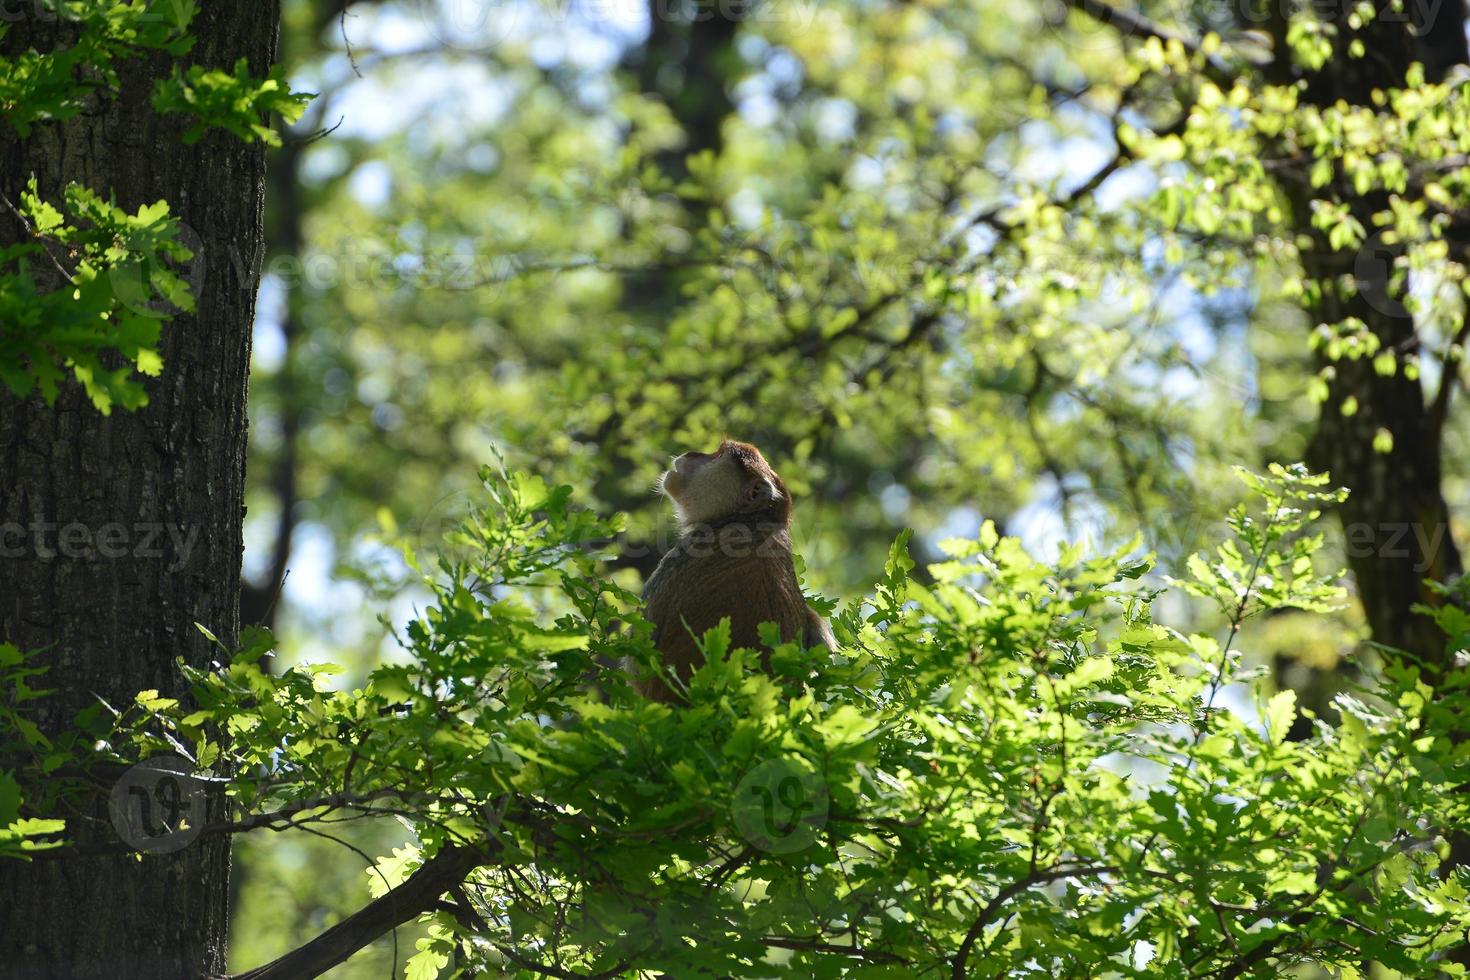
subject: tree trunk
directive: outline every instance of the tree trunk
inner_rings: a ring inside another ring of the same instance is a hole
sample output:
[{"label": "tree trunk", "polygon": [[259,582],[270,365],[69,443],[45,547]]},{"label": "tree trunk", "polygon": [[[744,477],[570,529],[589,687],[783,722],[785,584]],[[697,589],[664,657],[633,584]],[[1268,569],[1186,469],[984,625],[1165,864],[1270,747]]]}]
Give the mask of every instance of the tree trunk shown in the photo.
[{"label": "tree trunk", "polygon": [[[274,629],[292,550],[298,499],[298,454],[305,396],[295,368],[301,339],[302,285],[298,280],[285,283],[285,306],[280,324],[284,345],[283,360],[277,376],[265,378],[276,393],[280,444],[268,465],[266,487],[275,498],[278,509],[268,553],[271,557],[261,583],[241,582],[241,623]],[[268,251],[273,255],[285,256],[299,263],[304,259],[304,222],[307,206],[301,195],[300,170],[304,146],[298,143],[284,146],[275,152],[269,180],[271,202],[266,229]]]},{"label": "tree trunk", "polygon": [[[1420,342],[1412,313],[1406,308],[1407,282],[1392,282],[1393,264],[1402,248],[1371,240],[1354,255],[1332,251],[1325,232],[1311,227],[1310,196],[1304,169],[1287,182],[1299,233],[1312,242],[1303,269],[1318,291],[1309,308],[1320,322],[1335,324],[1356,316],[1376,338],[1382,351],[1395,351],[1401,366],[1390,376],[1379,375],[1370,358],[1318,362],[1333,371],[1309,452],[1309,463],[1352,491],[1340,511],[1349,563],[1374,640],[1408,654],[1432,682],[1453,668],[1445,635],[1415,605],[1436,605],[1443,601],[1423,584],[1426,579],[1445,582],[1463,574],[1462,557],[1452,536],[1448,508],[1442,489],[1442,422],[1455,379],[1447,373],[1435,400],[1427,399],[1421,382],[1402,371],[1402,355],[1419,352]],[[1381,15],[1356,32],[1348,25],[1346,7],[1338,17],[1337,50],[1320,71],[1307,78],[1306,98],[1324,107],[1342,101],[1355,105],[1371,106],[1373,89],[1400,85],[1411,62],[1423,61],[1431,78],[1441,77],[1452,64],[1466,60],[1463,3],[1453,0],[1432,22],[1413,29],[1384,2],[1375,4]],[[1364,228],[1373,229],[1372,214],[1387,208],[1386,191],[1355,194],[1340,175],[1334,191]],[[1452,833],[1446,871],[1470,864],[1470,836]],[[1470,944],[1461,944],[1448,954],[1451,961],[1470,966]],[[1353,40],[1361,40],[1367,56],[1355,60],[1346,53]],[[1375,437],[1385,431],[1391,435],[1391,449],[1375,450]],[[1464,739],[1470,732],[1446,732],[1451,738]]]},{"label": "tree trunk", "polygon": [[[1440,600],[1422,584],[1427,579],[1443,582],[1462,574],[1461,558],[1450,531],[1449,512],[1441,487],[1441,445],[1418,379],[1404,378],[1402,370],[1390,377],[1378,376],[1370,359],[1333,362],[1334,375],[1309,452],[1311,467],[1330,472],[1335,481],[1352,491],[1340,510],[1347,554],[1373,639],[1411,654],[1434,674],[1446,668],[1446,637],[1428,617],[1414,611],[1415,604],[1437,605]],[[1338,322],[1345,316],[1360,317],[1387,348],[1412,349],[1415,342],[1412,320],[1383,313],[1361,296],[1345,298],[1328,294],[1318,311],[1326,322]],[[1374,450],[1374,438],[1381,429],[1391,433],[1392,447],[1387,453]]]},{"label": "tree trunk", "polygon": [[[198,302],[198,315],[176,317],[162,333],[163,374],[148,382],[149,405],[135,413],[98,414],[77,385],[67,385],[53,407],[35,396],[21,401],[0,390],[0,525],[26,527],[25,553],[0,563],[0,640],[42,653],[55,694],[41,702],[43,729],[58,730],[99,695],[114,705],[128,703],[140,688],[182,694],[175,657],[201,666],[222,655],[193,625],[203,623],[226,644],[234,644],[238,627],[248,357],[261,250],[263,147],[214,130],[190,147],[182,144],[183,119],[157,116],[148,104],[154,81],[172,68],[168,58],[151,56],[122,62],[117,96],[64,123],[38,126],[26,141],[0,132],[0,181],[12,201],[33,173],[44,198],[58,200],[67,182],[82,182],[130,210],[164,198],[191,233],[183,237],[197,254],[190,276]],[[227,839],[211,836],[165,854],[72,854],[0,865],[0,974],[9,977],[191,978],[223,973],[229,852]],[[266,74],[273,59],[279,8],[272,4],[204,4],[195,21],[192,62],[229,69],[243,56],[255,74]],[[38,16],[8,24],[3,50],[50,49],[71,43],[68,27]],[[104,790],[68,818],[71,833],[83,843],[117,844]],[[9,216],[0,215],[0,243],[10,244],[25,234]],[[221,816],[216,800],[188,815],[194,822]]]},{"label": "tree trunk", "polygon": [[[1307,185],[1305,167],[1287,179],[1298,231],[1313,243],[1303,265],[1318,297],[1308,306],[1319,322],[1337,324],[1356,316],[1376,338],[1381,350],[1396,353],[1399,368],[1389,376],[1380,375],[1369,358],[1319,363],[1331,371],[1328,392],[1309,451],[1309,463],[1352,491],[1340,512],[1349,562],[1374,640],[1409,653],[1435,673],[1447,667],[1445,637],[1428,618],[1412,610],[1416,603],[1435,605],[1439,600],[1422,584],[1426,578],[1444,582],[1463,573],[1461,558],[1450,532],[1449,513],[1442,489],[1440,427],[1420,381],[1403,371],[1403,357],[1420,349],[1414,318],[1404,304],[1408,284],[1390,282],[1399,247],[1371,241],[1355,254],[1333,251],[1325,232],[1312,227],[1309,201],[1315,192]],[[1401,84],[1411,63],[1425,55],[1404,17],[1393,15],[1385,3],[1377,5],[1381,15],[1355,32],[1348,23],[1346,8],[1338,19],[1338,51],[1320,70],[1307,78],[1306,99],[1326,107],[1339,101],[1371,107],[1373,89]],[[1372,214],[1387,209],[1387,192],[1354,193],[1340,176],[1334,190],[1364,228],[1373,229]],[[1464,51],[1462,19],[1446,10],[1436,28],[1461,32],[1460,55]],[[1348,57],[1347,48],[1358,39],[1367,53],[1361,58]],[[1375,448],[1375,438],[1386,432],[1392,440],[1386,452]]]}]

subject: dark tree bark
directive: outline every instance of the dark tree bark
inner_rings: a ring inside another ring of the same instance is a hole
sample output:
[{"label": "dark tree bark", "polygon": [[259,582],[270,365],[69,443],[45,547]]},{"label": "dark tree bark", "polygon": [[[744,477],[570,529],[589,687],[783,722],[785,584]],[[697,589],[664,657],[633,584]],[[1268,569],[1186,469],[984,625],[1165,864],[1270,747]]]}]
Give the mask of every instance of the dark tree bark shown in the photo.
[{"label": "dark tree bark", "polygon": [[711,5],[694,4],[677,0],[648,0],[649,34],[643,46],[631,50],[629,61],[637,66],[638,85],[643,92],[664,98],[687,138],[684,146],[667,154],[659,161],[665,172],[679,179],[687,174],[686,157],[706,151],[721,151],[723,123],[734,109],[730,90],[740,66],[734,43],[744,8],[730,9],[721,4]]},{"label": "dark tree bark", "polygon": [[[1415,604],[1436,605],[1440,600],[1424,586],[1424,580],[1447,581],[1463,573],[1462,559],[1450,532],[1449,511],[1443,495],[1440,420],[1420,381],[1400,370],[1380,376],[1369,358],[1319,363],[1330,371],[1328,391],[1309,450],[1309,463],[1352,491],[1340,514],[1357,591],[1375,640],[1407,652],[1437,672],[1448,667],[1445,637],[1428,618],[1414,611]],[[1402,247],[1371,241],[1355,254],[1333,251],[1325,232],[1312,226],[1309,202],[1313,194],[1304,168],[1287,175],[1283,185],[1292,202],[1297,231],[1313,243],[1304,258],[1304,270],[1314,285],[1309,310],[1319,322],[1337,324],[1352,316],[1362,321],[1384,349],[1400,356],[1419,352],[1420,341],[1413,316],[1406,306],[1407,284],[1392,274]],[[1306,79],[1306,99],[1326,107],[1339,101],[1371,107],[1373,89],[1401,84],[1410,64],[1425,57],[1424,45],[1437,34],[1459,33],[1458,47],[1446,41],[1434,48],[1437,57],[1464,57],[1463,12],[1458,4],[1446,4],[1434,33],[1416,35],[1407,19],[1392,12],[1386,2],[1378,5],[1380,15],[1356,32],[1348,25],[1346,9],[1339,15],[1338,54]],[[1388,193],[1379,189],[1358,195],[1341,176],[1332,189],[1363,227],[1373,229],[1372,215],[1387,208]],[[1373,447],[1380,429],[1392,434],[1392,449],[1382,453]],[[1347,56],[1347,46],[1360,39],[1367,54],[1360,59]]]},{"label": "dark tree bark", "polygon": [[[265,575],[258,584],[243,580],[241,592],[241,623],[274,629],[292,549],[298,499],[298,449],[303,421],[304,394],[298,387],[296,356],[301,334],[301,283],[287,283],[285,308],[280,325],[284,343],[284,357],[278,376],[267,380],[275,389],[281,442],[270,464],[266,486],[275,498],[278,508],[269,551],[270,558]],[[299,261],[303,257],[305,204],[301,195],[300,168],[305,144],[294,142],[283,146],[273,155],[269,183],[271,201],[266,231],[269,252]]]},{"label": "dark tree bark", "polygon": [[[1350,566],[1374,640],[1403,652],[1423,666],[1431,681],[1454,668],[1445,636],[1431,620],[1413,607],[1444,602],[1424,581],[1446,582],[1464,574],[1463,560],[1453,537],[1442,482],[1442,428],[1459,367],[1450,363],[1434,397],[1427,397],[1421,382],[1399,370],[1388,376],[1379,375],[1369,358],[1318,363],[1332,372],[1316,430],[1309,446],[1309,463],[1352,491],[1340,511]],[[1357,31],[1349,27],[1346,8],[1338,16],[1337,52],[1319,71],[1307,77],[1306,99],[1324,107],[1339,102],[1370,107],[1374,90],[1401,84],[1410,65],[1419,60],[1433,79],[1467,59],[1463,2],[1446,3],[1433,20],[1419,25],[1391,10],[1387,1],[1375,4],[1380,15]],[[1284,187],[1292,202],[1298,233],[1312,242],[1303,269],[1316,288],[1308,308],[1320,322],[1339,323],[1351,316],[1362,321],[1384,350],[1401,355],[1417,353],[1422,342],[1407,304],[1407,278],[1394,276],[1394,261],[1402,252],[1401,246],[1371,241],[1354,256],[1333,251],[1324,232],[1313,227],[1308,203],[1314,194],[1303,170],[1287,175]],[[1372,214],[1388,208],[1385,190],[1356,194],[1340,174],[1332,190],[1364,228],[1373,229]],[[1470,836],[1452,834],[1446,871],[1470,864]],[[1374,437],[1382,429],[1392,434],[1392,449],[1381,453],[1374,448]],[[1451,961],[1470,965],[1470,943],[1449,952]],[[1451,245],[1462,252],[1470,237],[1451,229]],[[1355,40],[1362,41],[1366,57],[1348,58],[1346,49]],[[1446,732],[1451,738],[1464,739],[1470,732]]]},{"label": "dark tree bark", "polygon": [[[135,413],[99,414],[76,385],[67,387],[53,406],[0,393],[0,524],[27,527],[25,552],[0,563],[0,639],[41,654],[56,693],[41,704],[43,728],[58,731],[97,696],[126,704],[140,688],[182,695],[175,657],[202,666],[222,654],[196,628],[197,621],[232,645],[238,628],[248,356],[262,244],[263,148],[214,131],[190,147],[182,144],[183,119],[157,116],[148,104],[153,82],[171,67],[162,56],[120,63],[121,89],[74,120],[39,127],[23,142],[7,126],[0,136],[0,181],[11,200],[33,173],[43,196],[55,200],[72,180],[114,197],[127,210],[164,198],[191,232],[198,315],[176,317],[163,332],[164,372],[148,382],[149,405]],[[229,851],[225,836],[209,836],[167,855],[77,854],[0,866],[0,975],[23,977],[184,978],[223,973]],[[257,75],[269,71],[280,10],[270,4],[205,3],[195,21],[192,62],[229,69],[242,56]],[[13,22],[1,45],[6,53],[68,45],[68,29],[52,20],[33,18]],[[102,791],[67,821],[78,840],[96,845],[118,842]],[[0,216],[0,243],[13,243],[25,233],[7,216]]]},{"label": "dark tree bark", "polygon": [[[1442,484],[1442,429],[1456,388],[1458,364],[1450,363],[1434,395],[1427,398],[1421,382],[1398,369],[1391,376],[1378,375],[1369,359],[1317,362],[1332,370],[1326,399],[1308,449],[1309,463],[1352,491],[1340,512],[1354,581],[1375,641],[1408,654],[1433,679],[1454,668],[1444,635],[1413,606],[1445,601],[1424,585],[1425,580],[1445,582],[1464,574],[1463,558],[1452,535]],[[1442,79],[1453,67],[1468,61],[1464,0],[1398,10],[1387,0],[1375,3],[1375,18],[1358,28],[1352,27],[1348,6],[1335,10],[1334,53],[1319,70],[1298,75],[1286,41],[1288,4],[1254,2],[1249,20],[1272,35],[1275,54],[1262,71],[1275,84],[1305,83],[1304,99],[1323,107],[1338,103],[1371,107],[1373,90],[1401,86],[1411,63],[1422,63],[1430,80]],[[1291,205],[1296,233],[1309,243],[1302,261],[1309,284],[1307,309],[1317,321],[1335,324],[1356,316],[1377,339],[1380,349],[1400,356],[1419,352],[1422,343],[1413,314],[1406,306],[1407,282],[1393,274],[1401,247],[1372,240],[1355,254],[1340,254],[1311,222],[1310,200],[1332,194],[1366,230],[1375,227],[1371,216],[1388,205],[1382,188],[1359,194],[1341,173],[1327,189],[1310,186],[1309,162],[1280,172],[1280,186]],[[1121,23],[1117,9],[1102,0],[1067,0],[1070,4],[1105,22]],[[1470,864],[1470,836],[1452,834],[1446,872]],[[1462,262],[1470,248],[1470,226],[1453,225],[1445,237]],[[1380,428],[1392,434],[1391,450],[1379,453],[1373,445]],[[1470,943],[1452,950],[1451,960],[1470,965]],[[1133,23],[1129,29],[1160,37],[1163,31]],[[1470,336],[1470,325],[1461,324],[1456,340],[1462,343]],[[1361,41],[1364,57],[1351,57],[1349,46]],[[1455,740],[1470,737],[1470,731],[1443,732]],[[1214,63],[1210,71],[1218,78],[1225,69]],[[1282,158],[1290,158],[1294,148],[1283,147]]]},{"label": "dark tree bark", "polygon": [[[1411,654],[1435,672],[1447,667],[1446,637],[1429,618],[1413,610],[1416,604],[1436,605],[1441,601],[1424,586],[1425,579],[1445,582],[1462,574],[1461,558],[1450,531],[1449,511],[1441,489],[1441,444],[1419,381],[1402,375],[1379,376],[1368,359],[1330,363],[1333,375],[1309,451],[1309,463],[1352,491],[1340,510],[1348,555],[1359,597],[1375,640]],[[1408,352],[1418,344],[1411,319],[1384,312],[1366,295],[1344,296],[1330,285],[1331,258],[1308,260],[1308,274],[1324,285],[1322,301],[1314,310],[1327,322],[1339,322],[1347,316],[1359,316],[1385,347]],[[1374,449],[1374,436],[1382,428],[1392,433],[1392,450],[1383,454]],[[1372,279],[1359,279],[1359,289],[1377,291]]]}]

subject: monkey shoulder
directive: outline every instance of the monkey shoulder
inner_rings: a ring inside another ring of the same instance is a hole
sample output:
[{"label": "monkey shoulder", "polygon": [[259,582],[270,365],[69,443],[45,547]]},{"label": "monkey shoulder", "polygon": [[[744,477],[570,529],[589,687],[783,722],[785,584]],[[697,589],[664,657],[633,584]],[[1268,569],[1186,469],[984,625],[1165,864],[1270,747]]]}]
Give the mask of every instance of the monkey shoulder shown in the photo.
[{"label": "monkey shoulder", "polygon": [[694,528],[665,553],[645,584],[642,595],[646,616],[658,629],[685,619],[714,622],[727,614],[740,625],[753,615],[798,626],[804,603],[796,578],[788,541],[784,534],[751,533],[747,528],[729,525],[719,528]]}]

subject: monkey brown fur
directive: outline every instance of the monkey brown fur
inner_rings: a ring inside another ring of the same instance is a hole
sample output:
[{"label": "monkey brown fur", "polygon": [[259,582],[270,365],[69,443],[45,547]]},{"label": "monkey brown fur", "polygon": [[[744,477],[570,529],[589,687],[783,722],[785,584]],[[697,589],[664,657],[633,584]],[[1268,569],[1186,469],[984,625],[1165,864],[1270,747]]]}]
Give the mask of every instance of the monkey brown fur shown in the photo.
[{"label": "monkey brown fur", "polygon": [[[660,480],[660,489],[673,503],[684,531],[679,541],[663,557],[643,589],[644,614],[655,627],[654,641],[665,662],[681,680],[687,680],[703,659],[694,640],[725,617],[731,618],[731,647],[761,648],[757,627],[764,621],[778,624],[782,641],[800,640],[805,647],[837,647],[828,624],[806,604],[796,579],[789,532],[792,506],[788,489],[754,446],[726,439],[715,453],[688,452],[679,456]],[[676,696],[663,683],[655,681],[643,686],[644,693],[657,700],[673,700]]]}]

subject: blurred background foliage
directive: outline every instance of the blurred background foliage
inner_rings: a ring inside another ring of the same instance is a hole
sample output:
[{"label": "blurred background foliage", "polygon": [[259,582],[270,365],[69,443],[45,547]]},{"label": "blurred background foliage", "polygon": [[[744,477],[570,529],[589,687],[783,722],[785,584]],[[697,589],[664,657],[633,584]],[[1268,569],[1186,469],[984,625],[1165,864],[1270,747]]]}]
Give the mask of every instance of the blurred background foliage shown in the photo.
[{"label": "blurred background foliage", "polygon": [[[934,542],[994,522],[1044,556],[1062,539],[1118,544],[1139,533],[1167,571],[1208,540],[1240,490],[1227,467],[1305,458],[1318,409],[1294,248],[1269,197],[1242,181],[1235,214],[1201,214],[1201,178],[1170,153],[1122,153],[1131,132],[1167,133],[1182,101],[1168,77],[1131,68],[1127,33],[1051,3],[768,0],[758,5],[671,0],[283,0],[282,62],[294,88],[320,93],[270,159],[265,273],[254,347],[243,621],[274,626],[286,658],[329,657],[364,672],[393,650],[384,622],[400,621],[416,599],[392,542],[433,543],[466,507],[478,466],[499,449],[510,463],[576,486],[579,501],[631,515],[618,564],[633,589],[674,533],[650,486],[671,453],[712,447],[724,433],[759,444],[797,496],[795,537],[810,588],[842,599],[870,586],[898,529],[913,526],[919,567],[938,557]],[[231,969],[246,969],[300,943],[363,903],[368,875],[345,870],[330,840],[293,833],[237,843]],[[1256,633],[1252,654],[1274,661],[1282,685],[1320,689],[1365,632],[1358,612],[1335,624],[1284,613]],[[1230,11],[1166,0],[1136,6],[1158,23],[1231,32]],[[1453,412],[1444,433],[1444,497],[1466,499],[1466,418]],[[339,977],[383,976],[395,956],[386,938],[334,972]],[[392,827],[367,827],[343,838],[367,854],[382,854],[406,835]]]}]

